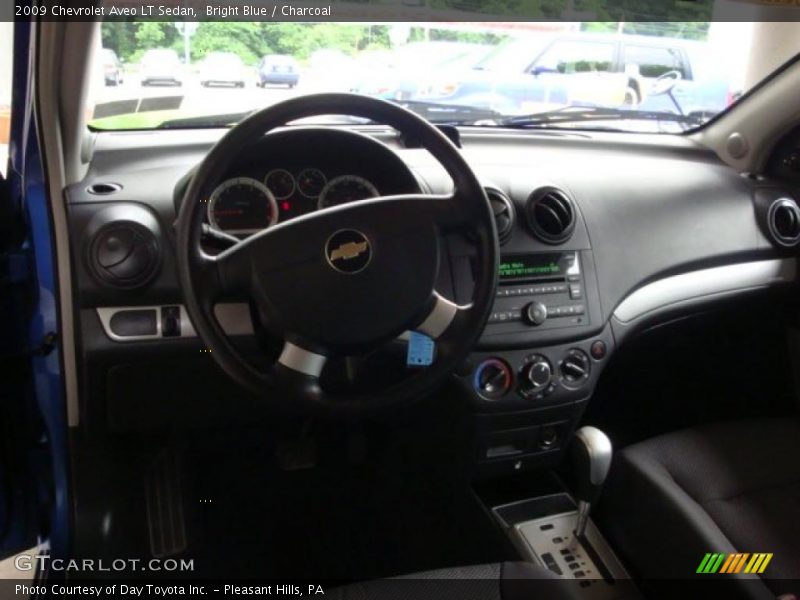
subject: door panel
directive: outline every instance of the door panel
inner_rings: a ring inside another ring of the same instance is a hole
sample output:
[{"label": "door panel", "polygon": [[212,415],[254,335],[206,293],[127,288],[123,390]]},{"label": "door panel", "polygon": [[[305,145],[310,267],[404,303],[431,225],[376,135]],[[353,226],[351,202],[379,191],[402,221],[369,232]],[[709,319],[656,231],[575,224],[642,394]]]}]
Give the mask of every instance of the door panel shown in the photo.
[{"label": "door panel", "polygon": [[63,555],[66,549],[68,514],[63,390],[58,335],[57,293],[52,240],[52,229],[32,94],[30,57],[34,24],[17,22],[14,26],[10,93],[10,125],[8,135],[8,161],[0,188],[0,375],[0,499],[0,558],[16,553],[46,540]]}]

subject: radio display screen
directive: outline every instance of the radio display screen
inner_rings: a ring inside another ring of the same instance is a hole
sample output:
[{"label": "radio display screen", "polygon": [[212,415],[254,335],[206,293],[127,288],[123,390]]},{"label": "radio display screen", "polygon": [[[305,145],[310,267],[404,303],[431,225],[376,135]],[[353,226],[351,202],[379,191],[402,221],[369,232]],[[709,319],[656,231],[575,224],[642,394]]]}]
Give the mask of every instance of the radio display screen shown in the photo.
[{"label": "radio display screen", "polygon": [[546,254],[531,254],[505,255],[501,257],[499,268],[499,282],[523,281],[532,279],[553,278],[563,278],[569,266],[569,260],[572,255],[559,253],[548,253]]}]

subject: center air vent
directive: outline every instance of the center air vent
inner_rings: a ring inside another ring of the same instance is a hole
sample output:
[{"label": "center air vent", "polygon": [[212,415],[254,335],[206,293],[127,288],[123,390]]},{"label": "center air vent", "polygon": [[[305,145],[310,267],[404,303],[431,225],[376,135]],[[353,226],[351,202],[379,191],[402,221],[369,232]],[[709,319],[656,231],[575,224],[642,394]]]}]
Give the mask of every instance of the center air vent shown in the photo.
[{"label": "center air vent", "polygon": [[556,188],[549,187],[537,190],[530,195],[526,208],[526,215],[528,223],[534,235],[543,242],[550,244],[560,244],[569,239],[574,230],[576,222],[576,211],[573,201],[562,191]]},{"label": "center air vent", "polygon": [[770,232],[777,243],[783,246],[789,247],[797,245],[800,240],[800,209],[794,201],[785,197],[774,201],[770,206],[767,217],[767,221]]},{"label": "center air vent", "polygon": [[501,191],[494,188],[486,188],[485,190],[493,212],[499,241],[501,245],[506,243],[512,236],[516,217],[514,206],[510,199]]}]

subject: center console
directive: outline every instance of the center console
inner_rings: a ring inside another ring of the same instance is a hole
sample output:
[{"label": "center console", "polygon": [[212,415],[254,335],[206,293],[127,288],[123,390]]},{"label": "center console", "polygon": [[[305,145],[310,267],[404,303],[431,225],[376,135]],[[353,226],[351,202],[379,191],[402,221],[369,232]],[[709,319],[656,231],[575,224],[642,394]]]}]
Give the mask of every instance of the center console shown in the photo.
[{"label": "center console", "polygon": [[[545,194],[533,191],[524,202],[507,199],[513,212],[526,218],[515,219],[511,233],[502,238],[496,296],[485,330],[459,381],[475,406],[477,435],[476,472],[479,477],[501,475],[529,468],[554,465],[558,462],[563,445],[574,429],[605,365],[614,349],[614,340],[601,306],[595,259],[586,228],[576,204],[566,193],[548,188]],[[470,302],[474,285],[472,248],[468,241],[453,239],[448,247],[454,299],[459,303]],[[561,210],[559,224],[571,217],[573,222],[566,235],[556,239],[551,228],[545,236],[541,231],[551,225],[546,219],[552,212]],[[541,213],[541,202],[552,202],[543,208],[550,212]]]}]

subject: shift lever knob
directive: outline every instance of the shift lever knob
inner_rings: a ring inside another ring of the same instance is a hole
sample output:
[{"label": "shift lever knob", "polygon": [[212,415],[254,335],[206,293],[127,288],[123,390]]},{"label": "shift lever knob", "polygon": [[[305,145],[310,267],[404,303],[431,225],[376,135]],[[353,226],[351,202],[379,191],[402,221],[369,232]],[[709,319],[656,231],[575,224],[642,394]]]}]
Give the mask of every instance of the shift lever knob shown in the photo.
[{"label": "shift lever knob", "polygon": [[583,537],[591,507],[597,499],[610,469],[613,452],[611,442],[604,432],[594,427],[586,426],[576,431],[572,446],[572,454],[574,473],[574,495],[578,502],[578,520],[575,533],[577,537]]}]

